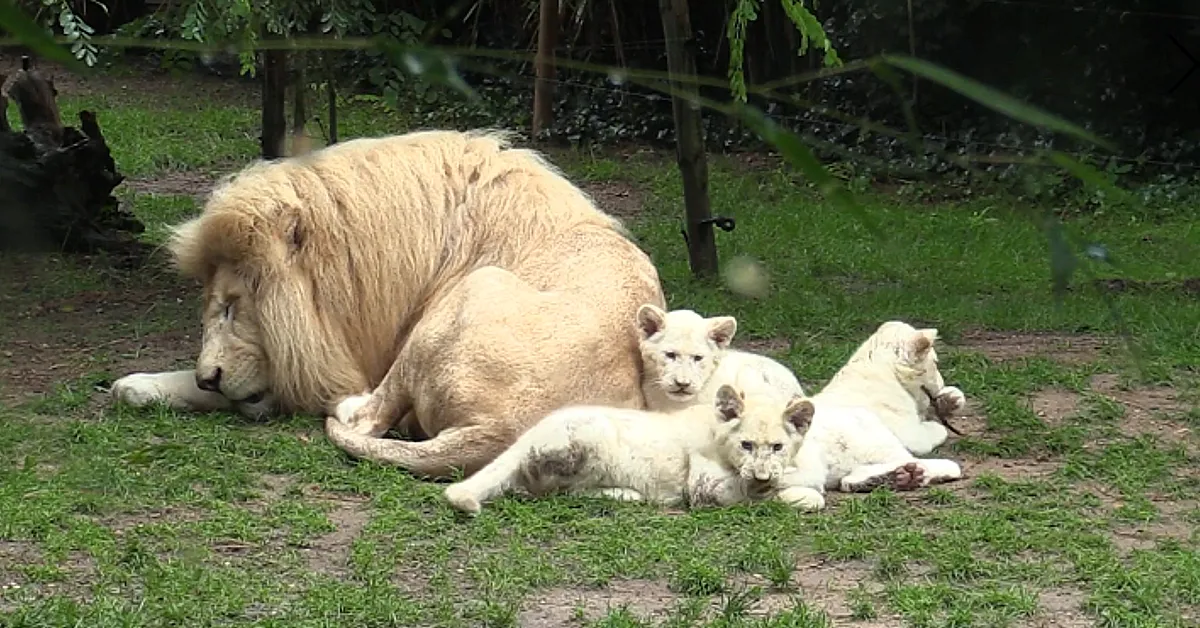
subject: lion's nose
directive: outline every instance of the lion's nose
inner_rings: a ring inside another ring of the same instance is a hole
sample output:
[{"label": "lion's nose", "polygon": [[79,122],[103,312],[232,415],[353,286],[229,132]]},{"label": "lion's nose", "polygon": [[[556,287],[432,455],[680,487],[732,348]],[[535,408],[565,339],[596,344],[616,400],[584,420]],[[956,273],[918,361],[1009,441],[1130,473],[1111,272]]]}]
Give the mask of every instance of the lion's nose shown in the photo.
[{"label": "lion's nose", "polygon": [[202,390],[213,392],[220,392],[220,382],[222,374],[222,369],[218,367],[207,377],[201,376],[198,372],[196,375],[196,386]]}]

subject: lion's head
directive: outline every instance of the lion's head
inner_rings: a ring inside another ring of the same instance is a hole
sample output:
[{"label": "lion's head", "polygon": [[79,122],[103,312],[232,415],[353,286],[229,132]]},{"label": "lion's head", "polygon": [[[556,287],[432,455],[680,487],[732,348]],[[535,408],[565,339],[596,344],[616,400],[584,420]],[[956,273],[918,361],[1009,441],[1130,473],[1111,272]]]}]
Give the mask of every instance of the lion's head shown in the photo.
[{"label": "lion's head", "polygon": [[276,410],[321,413],[343,396],[362,392],[368,386],[359,364],[347,351],[346,321],[353,320],[354,303],[340,297],[346,293],[351,279],[330,261],[333,245],[321,228],[322,220],[302,214],[294,185],[267,165],[256,165],[244,171],[215,190],[202,214],[174,228],[167,246],[180,273],[203,283],[203,342],[196,366],[196,386],[225,395],[244,413],[253,416]]},{"label": "lion's head", "polygon": [[798,451],[815,415],[815,406],[809,398],[801,396],[789,398],[779,395],[776,390],[762,388],[762,384],[746,387],[746,377],[739,377],[739,385],[722,384],[716,393],[714,403],[718,418],[722,421],[717,433],[720,452],[726,463],[736,470],[742,480],[761,487],[775,486]]}]

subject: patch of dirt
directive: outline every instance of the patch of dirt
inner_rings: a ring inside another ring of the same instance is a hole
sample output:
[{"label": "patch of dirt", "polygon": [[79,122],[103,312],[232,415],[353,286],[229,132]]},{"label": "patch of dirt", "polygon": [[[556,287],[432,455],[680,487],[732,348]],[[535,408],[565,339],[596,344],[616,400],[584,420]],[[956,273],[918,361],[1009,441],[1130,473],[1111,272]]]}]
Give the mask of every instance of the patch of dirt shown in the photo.
[{"label": "patch of dirt", "polygon": [[1016,624],[1019,628],[1089,628],[1095,625],[1095,619],[1086,614],[1082,607],[1087,596],[1077,590],[1061,588],[1050,588],[1039,591],[1038,602],[1039,614],[1034,617],[1021,621]]},{"label": "patch of dirt", "polygon": [[[873,582],[871,565],[864,561],[822,561],[797,566],[787,587],[796,589],[794,593],[771,589],[768,581],[757,576],[747,579],[746,584],[761,586],[766,593],[755,605],[755,611],[750,614],[778,613],[793,608],[797,597],[813,608],[821,610],[828,614],[834,625],[851,625],[863,628],[884,628],[901,624],[903,619],[898,615],[880,616],[873,620],[853,620],[853,611],[850,593],[861,583]],[[876,605],[876,613],[885,610]],[[877,589],[867,589],[874,593],[878,593]]]},{"label": "patch of dirt", "polygon": [[1000,362],[1037,357],[1045,357],[1067,364],[1082,364],[1095,361],[1112,341],[1099,336],[1082,334],[1076,335],[1045,332],[1008,332],[975,330],[965,332],[954,346],[959,350],[979,352],[993,362]]},{"label": "patch of dirt", "polygon": [[612,582],[604,588],[584,588],[562,587],[539,591],[526,597],[518,614],[518,625],[528,628],[553,628],[582,624],[577,619],[582,614],[584,621],[594,621],[603,616],[622,607],[627,607],[629,611],[640,618],[662,621],[684,597],[671,590],[665,582],[650,580],[624,580]]},{"label": "patch of dirt", "polygon": [[[55,393],[57,386],[104,368],[117,376],[130,372],[184,368],[197,348],[198,336],[186,330],[200,328],[195,308],[197,293],[154,262],[132,273],[108,267],[103,259],[86,257],[22,256],[0,255],[2,270],[0,300],[3,322],[0,339],[0,403],[16,405],[36,396]],[[79,282],[78,288],[64,282]],[[165,318],[170,325],[158,323]]]},{"label": "patch of dirt", "polygon": [[616,180],[600,182],[584,182],[580,184],[581,188],[590,195],[601,209],[627,223],[640,217],[644,209],[644,195],[638,189],[628,182]]},{"label": "patch of dirt", "polygon": [[370,520],[371,511],[364,506],[366,499],[356,499],[343,497],[337,501],[327,515],[335,529],[329,533],[313,539],[301,551],[306,557],[309,571],[341,577],[349,574],[352,545]]},{"label": "patch of dirt", "polygon": [[[195,93],[203,93],[203,104],[208,107],[211,102],[256,108],[261,97],[258,82],[251,80],[232,80],[201,71],[174,74],[162,68],[149,59],[128,59],[125,63],[129,71],[84,76],[70,71],[57,62],[35,57],[32,66],[44,76],[52,80],[60,102],[66,97],[102,94],[113,96],[127,95],[142,102],[150,101],[145,94],[164,95],[164,90],[170,95],[194,99]],[[21,67],[20,55],[0,54],[0,74],[10,74]],[[77,124],[78,120],[76,112],[63,110],[64,123]],[[99,110],[100,125],[104,125],[104,112]]]},{"label": "patch of dirt", "polygon": [[198,202],[202,202],[208,195],[216,184],[218,177],[208,173],[192,171],[167,172],[151,177],[129,178],[124,182],[124,186],[138,193],[162,195],[192,195]]},{"label": "patch of dirt", "polygon": [[1185,443],[1191,452],[1200,451],[1200,444],[1194,431],[1187,425],[1171,418],[1189,411],[1189,406],[1181,401],[1176,390],[1168,386],[1123,388],[1117,375],[1101,374],[1092,377],[1089,382],[1091,389],[1125,407],[1125,414],[1118,422],[1118,427],[1123,434],[1133,437],[1146,434],[1155,436],[1164,443]]},{"label": "patch of dirt", "polygon": [[43,597],[65,595],[79,602],[87,602],[90,598],[89,583],[96,581],[97,569],[94,560],[82,552],[72,552],[56,566],[65,573],[61,581],[47,582],[33,582],[22,572],[21,567],[48,567],[46,558],[34,542],[0,540],[0,612],[9,612],[20,606],[31,604]]},{"label": "patch of dirt", "polygon": [[1116,548],[1124,553],[1139,550],[1152,549],[1160,542],[1164,540],[1176,540],[1186,545],[1192,543],[1197,536],[1197,530],[1196,526],[1185,521],[1178,520],[1164,515],[1161,519],[1152,522],[1120,523],[1114,525],[1111,537]]},{"label": "patch of dirt", "polygon": [[179,507],[167,507],[162,509],[118,514],[105,517],[98,521],[99,524],[112,530],[114,535],[120,537],[132,530],[149,525],[198,522],[206,518],[207,514],[203,511]]},{"label": "patch of dirt", "polygon": [[1048,425],[1052,426],[1060,424],[1066,419],[1078,413],[1081,398],[1079,394],[1072,391],[1058,388],[1051,388],[1036,392],[1031,398],[1029,402],[1032,410],[1038,418]]},{"label": "patch of dirt", "polygon": [[736,336],[731,346],[738,349],[754,353],[775,357],[784,355],[790,351],[791,347],[791,341],[784,337],[779,337],[760,339],[738,339]]},{"label": "patch of dirt", "polygon": [[[896,625],[901,621],[899,616],[885,616],[872,621],[852,621],[852,605],[849,593],[861,583],[871,581],[871,567],[864,561],[840,562],[823,561],[797,566],[788,585],[776,589],[760,574],[748,574],[735,577],[728,584],[727,593],[759,587],[762,595],[750,601],[746,616],[761,617],[793,609],[797,599],[827,613],[836,625],[851,625],[863,628],[884,628]],[[623,607],[639,618],[652,622],[660,621],[673,612],[686,597],[670,589],[667,583],[653,580],[625,580],[614,582],[603,588],[562,587],[536,592],[525,599],[518,617],[518,625],[534,628],[576,625],[595,620]],[[723,603],[722,596],[714,596],[704,614],[712,618],[718,614]]]},{"label": "patch of dirt", "polygon": [[1027,481],[1039,479],[1054,473],[1061,466],[1061,462],[1047,458],[1016,458],[1012,459],[996,458],[973,459],[967,458],[959,460],[966,482],[960,481],[944,485],[952,489],[960,487],[967,488],[973,483],[968,481],[986,473],[994,475],[1009,481]]}]

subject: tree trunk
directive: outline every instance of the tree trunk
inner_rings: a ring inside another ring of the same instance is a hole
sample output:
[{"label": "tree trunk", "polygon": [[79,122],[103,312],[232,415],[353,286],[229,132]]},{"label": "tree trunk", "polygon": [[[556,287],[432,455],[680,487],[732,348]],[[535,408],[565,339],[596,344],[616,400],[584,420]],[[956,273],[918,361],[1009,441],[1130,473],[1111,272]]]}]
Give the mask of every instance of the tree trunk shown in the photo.
[{"label": "tree trunk", "polygon": [[334,51],[325,51],[326,73],[326,84],[329,128],[328,135],[328,144],[330,145],[338,143],[337,87],[336,89],[336,75]]},{"label": "tree trunk", "polygon": [[532,127],[533,136],[537,139],[553,122],[553,110],[555,70],[555,50],[558,40],[560,20],[557,8],[559,4],[558,0],[541,0],[538,39],[538,50],[535,62],[536,72]]},{"label": "tree trunk", "polygon": [[693,41],[687,0],[659,0],[668,55],[668,69],[675,92],[672,97],[677,149],[677,160],[683,181],[686,216],[686,230],[691,270],[696,277],[714,277],[718,271],[718,262],[708,194],[708,173],[699,104],[689,100],[685,94],[694,94],[696,74]]},{"label": "tree trunk", "polygon": [[14,100],[25,131],[15,133],[6,124],[0,130],[0,250],[52,251],[89,253],[102,250],[140,257],[151,249],[134,236],[144,231],[144,225],[129,213],[122,211],[111,191],[125,179],[118,173],[95,114],[86,110],[79,112],[80,127],[63,127],[55,98],[57,93],[52,82],[32,68],[29,57],[23,57],[21,69],[3,81],[2,91],[9,98],[0,98],[0,116],[6,116],[8,99]]},{"label": "tree trunk", "polygon": [[300,51],[294,54],[295,65],[293,85],[293,104],[292,131],[294,135],[303,135],[308,121],[307,106],[307,56],[306,51]]},{"label": "tree trunk", "polygon": [[287,63],[287,52],[283,50],[267,50],[263,52],[264,60],[261,118],[262,127],[261,142],[261,154],[264,159],[275,159],[283,156],[287,129],[286,117]]}]

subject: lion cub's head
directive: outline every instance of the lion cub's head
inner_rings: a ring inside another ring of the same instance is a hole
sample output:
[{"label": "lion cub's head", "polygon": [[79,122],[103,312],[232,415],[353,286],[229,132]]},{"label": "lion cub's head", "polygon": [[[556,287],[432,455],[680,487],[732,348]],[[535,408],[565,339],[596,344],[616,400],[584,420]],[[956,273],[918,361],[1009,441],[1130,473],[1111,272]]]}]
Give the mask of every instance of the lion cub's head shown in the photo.
[{"label": "lion cub's head", "polygon": [[918,328],[901,321],[889,321],[881,324],[877,329],[856,351],[847,363],[846,368],[852,370],[863,368],[885,368],[891,372],[923,411],[929,404],[929,394],[935,395],[945,387],[945,382],[939,368],[937,352],[935,346],[939,334],[935,328]]},{"label": "lion cub's head", "polygon": [[643,364],[643,386],[659,389],[671,402],[691,402],[711,378],[736,331],[736,319],[728,315],[706,318],[691,310],[675,310],[668,312],[651,304],[645,304],[637,311],[637,322],[640,335],[639,345]]},{"label": "lion cub's head", "polygon": [[788,398],[761,387],[723,384],[717,391],[714,404],[720,423],[716,431],[721,455],[727,464],[736,469],[743,480],[761,486],[773,486],[792,462],[815,415],[815,408],[810,398],[799,396]]}]

